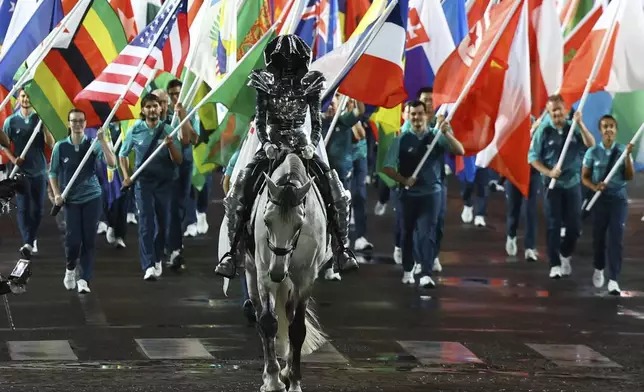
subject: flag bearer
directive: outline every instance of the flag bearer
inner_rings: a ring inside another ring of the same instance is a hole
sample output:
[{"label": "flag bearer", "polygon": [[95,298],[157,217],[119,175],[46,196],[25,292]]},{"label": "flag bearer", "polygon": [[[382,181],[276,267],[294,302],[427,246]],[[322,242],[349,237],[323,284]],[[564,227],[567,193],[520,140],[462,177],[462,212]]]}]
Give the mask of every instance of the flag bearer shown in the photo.
[{"label": "flag bearer", "polygon": [[[20,157],[37,125],[40,120],[31,105],[29,96],[21,88],[18,98],[20,109],[5,120],[3,128],[0,134],[0,145],[6,146],[5,152],[13,164],[19,166],[21,171],[25,176],[27,183],[25,194],[18,194],[16,198],[18,213],[18,223],[24,245],[20,249],[23,258],[29,259],[34,250],[34,243],[44,212],[44,205],[47,189],[47,183],[45,149],[45,144],[53,148],[55,140],[49,131],[43,126],[41,134],[37,136],[28,151],[24,159]],[[7,149],[13,142],[15,156]]]},{"label": "flag bearer", "polygon": [[161,276],[162,272],[162,260],[166,239],[166,230],[169,220],[169,210],[172,194],[172,188],[177,175],[177,166],[181,164],[182,160],[181,148],[178,139],[168,136],[172,131],[171,127],[160,120],[160,106],[158,97],[150,93],[142,99],[141,106],[143,121],[138,122],[128,131],[119,154],[121,167],[124,175],[123,185],[128,188],[132,183],[129,171],[129,154],[133,149],[135,153],[135,166],[137,170],[163,142],[166,147],[148,165],[138,178],[135,188],[136,203],[139,210],[139,247],[141,263],[145,280],[152,281]]},{"label": "flag bearer", "polygon": [[[98,143],[94,146],[90,159],[86,162],[66,198],[64,206],[66,227],[65,241],[66,259],[66,270],[63,282],[66,289],[71,290],[77,287],[79,293],[90,293],[88,283],[92,278],[94,262],[96,230],[102,210],[101,187],[99,183],[96,171],[96,159],[104,159],[108,167],[114,168],[116,164],[116,159],[101,128],[97,133]],[[62,205],[61,189],[65,188],[86,154],[91,147],[92,141],[85,136],[86,117],[84,111],[77,109],[72,109],[68,115],[70,134],[67,138],[57,142],[53,149],[49,177],[50,184],[54,195],[55,205]],[[76,282],[76,261],[80,259],[80,279]]]},{"label": "flag bearer", "polygon": [[[525,219],[524,223],[525,231],[524,245],[525,249],[524,256],[526,261],[530,262],[534,262],[538,260],[538,253],[536,249],[537,219],[537,200],[541,185],[540,173],[534,167],[530,167],[530,181],[529,185],[528,198],[524,198],[520,190],[509,181],[505,180],[506,200],[506,253],[510,256],[515,256],[517,253],[517,231],[521,215],[522,205],[525,207]],[[535,121],[532,126],[531,134],[539,127],[541,121]]]},{"label": "flag bearer", "polygon": [[[183,251],[183,223],[185,219],[192,184],[193,158],[193,144],[197,144],[199,128],[199,120],[196,114],[192,119],[184,124],[182,128],[183,133],[189,134],[189,138],[182,138],[182,152],[183,160],[178,169],[179,174],[173,186],[172,200],[170,206],[170,220],[168,230],[168,242],[167,246],[170,253],[168,264],[171,268],[176,269],[181,268],[185,262],[182,255]],[[187,111],[179,101],[179,97],[182,86],[181,81],[174,79],[169,82],[167,88],[167,96],[169,97],[174,110],[167,110],[167,114],[166,123],[170,126],[175,112],[177,113],[177,120],[172,128],[179,124],[187,115]]]},{"label": "flag bearer", "polygon": [[[567,120],[564,102],[561,96],[557,95],[549,97],[546,107],[552,121],[542,123],[534,133],[528,155],[528,162],[544,176],[544,209],[546,214],[547,228],[547,252],[551,269],[549,274],[550,278],[555,279],[570,275],[572,270],[570,260],[579,236],[579,230],[581,222],[581,194],[580,183],[581,149],[594,146],[594,138],[582,121],[581,112],[576,112],[575,116],[579,125],[576,129],[561,168],[556,168],[563,146],[571,126],[571,122]],[[562,240],[560,236],[560,229],[565,219],[566,235]],[[552,178],[557,179],[555,188],[551,190],[547,189]]]},{"label": "flag bearer", "polygon": [[[412,270],[414,266],[414,231],[416,236],[419,261],[422,267],[419,286],[430,288],[436,286],[431,277],[431,273],[435,250],[436,233],[441,200],[441,173],[443,169],[443,156],[446,150],[459,155],[464,153],[463,146],[449,131],[449,126],[445,122],[440,130],[427,127],[427,117],[425,104],[419,101],[412,101],[409,105],[409,119],[412,132],[403,132],[394,141],[388,151],[382,172],[400,184],[399,204],[402,221],[402,239],[403,267],[404,271],[402,280],[403,284],[411,284],[415,282]],[[412,175],[435,136],[440,138],[434,149],[420,171],[417,179],[413,179]],[[408,190],[403,188],[409,186]]]},{"label": "flag bearer", "polygon": [[[599,122],[599,127],[602,137],[601,143],[589,149],[584,156],[582,171],[582,181],[585,186],[593,191],[602,191],[601,195],[592,209],[593,213],[593,231],[594,265],[593,283],[596,288],[601,288],[604,283],[604,269],[608,258],[608,290],[610,294],[620,295],[621,291],[618,282],[622,264],[623,238],[628,206],[626,188],[626,182],[632,180],[634,173],[634,168],[631,156],[633,144],[624,145],[616,143],[616,137],[618,130],[618,123],[611,115],[604,115]],[[612,168],[619,157],[625,150],[627,154],[623,168],[620,168],[607,184],[603,181]]]}]

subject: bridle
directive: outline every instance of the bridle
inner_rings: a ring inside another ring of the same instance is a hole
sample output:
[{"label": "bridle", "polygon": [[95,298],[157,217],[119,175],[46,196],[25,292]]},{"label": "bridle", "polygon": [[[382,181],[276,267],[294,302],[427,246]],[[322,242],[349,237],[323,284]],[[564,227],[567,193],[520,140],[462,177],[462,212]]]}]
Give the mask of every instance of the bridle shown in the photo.
[{"label": "bridle", "polygon": [[[270,251],[277,256],[286,256],[291,254],[296,249],[301,232],[301,227],[300,227],[289,242],[291,246],[285,247],[279,247],[274,245],[270,240],[269,235],[266,236],[267,245]],[[273,198],[269,195],[268,199],[271,203],[278,206],[282,206],[283,204]],[[306,197],[305,197],[300,204],[306,203]],[[295,185],[287,181],[287,183],[282,185]],[[268,233],[270,233],[270,230],[267,226]],[[304,211],[304,218],[306,215],[306,211]],[[296,207],[295,205],[291,207]]]}]

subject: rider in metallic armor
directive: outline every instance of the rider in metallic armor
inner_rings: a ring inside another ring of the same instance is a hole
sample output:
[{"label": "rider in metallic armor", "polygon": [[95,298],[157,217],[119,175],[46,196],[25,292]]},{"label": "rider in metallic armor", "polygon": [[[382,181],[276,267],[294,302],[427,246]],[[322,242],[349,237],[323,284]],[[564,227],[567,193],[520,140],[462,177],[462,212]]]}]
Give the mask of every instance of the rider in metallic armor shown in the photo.
[{"label": "rider in metallic armor", "polygon": [[[235,183],[224,202],[228,221],[228,235],[232,250],[223,256],[215,270],[216,274],[229,278],[235,277],[237,248],[260,186],[264,180],[262,173],[268,173],[272,161],[278,158],[278,152],[284,149],[298,153],[305,160],[319,188],[328,211],[335,256],[334,269],[345,270],[356,269],[358,265],[354,255],[347,247],[351,196],[349,192],[345,190],[335,170],[331,170],[314,152],[322,137],[321,112],[321,97],[324,87],[325,78],[319,71],[309,71],[312,51],[302,39],[294,35],[283,35],[272,40],[263,53],[267,69],[252,71],[249,85],[257,90],[256,113],[256,131],[262,148],[247,167],[240,172]],[[308,106],[311,118],[311,134],[309,143],[304,128]]]}]

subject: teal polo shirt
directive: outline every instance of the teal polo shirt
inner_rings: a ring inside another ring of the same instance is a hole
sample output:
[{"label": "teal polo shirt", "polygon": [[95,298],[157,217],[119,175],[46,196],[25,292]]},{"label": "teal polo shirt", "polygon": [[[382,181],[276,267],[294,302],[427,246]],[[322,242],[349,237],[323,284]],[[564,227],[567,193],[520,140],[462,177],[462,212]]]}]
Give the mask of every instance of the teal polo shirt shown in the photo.
[{"label": "teal polo shirt", "polygon": [[[528,154],[528,163],[538,160],[542,162],[545,166],[552,169],[556,166],[558,159],[572,122],[568,120],[563,128],[559,129],[554,126],[549,118],[545,118],[535,131],[532,140]],[[580,176],[583,153],[586,149],[581,136],[581,131],[578,126],[574,132],[570,145],[561,169],[561,175],[556,182],[556,187],[567,189],[580,185],[581,176]],[[550,178],[544,178],[544,181],[549,182]]]},{"label": "teal polo shirt", "polygon": [[[607,168],[611,155],[615,152],[616,156],[615,161],[626,150],[626,146],[622,144],[614,143],[607,149],[604,145],[602,141],[586,151],[583,161],[583,167],[593,170],[591,179],[594,184],[598,184],[604,180],[607,173]],[[624,173],[624,167],[620,170],[617,170],[615,174],[611,179],[603,192],[603,194],[620,198],[627,199],[626,184],[627,182]]]},{"label": "teal polo shirt", "polygon": [[404,177],[411,177],[414,171],[425,153],[427,148],[435,137],[439,138],[437,143],[422,167],[419,173],[416,183],[408,191],[409,196],[422,196],[431,194],[442,191],[442,187],[443,157],[445,152],[449,150],[449,146],[447,141],[443,134],[435,128],[430,128],[419,135],[411,131],[403,132],[395,138],[387,153],[383,166],[395,169]]},{"label": "teal polo shirt", "polygon": [[[119,157],[128,157],[130,152],[134,151],[135,157],[135,170],[139,168],[149,148],[155,150],[157,146],[163,144],[166,137],[171,134],[173,129],[166,123],[159,122],[155,128],[149,128],[146,121],[138,121],[128,131],[125,137],[123,144],[119,153]],[[171,160],[169,149],[165,147],[161,151],[147,167],[140,177],[143,182],[162,182],[168,180],[172,180],[178,177],[178,165]],[[157,140],[155,145],[151,147],[150,146],[154,138],[158,127],[162,127],[162,134]],[[176,147],[181,151],[182,147],[176,135],[173,140]]]},{"label": "teal polo shirt", "polygon": [[[3,131],[14,145],[14,156],[19,157],[25,148],[40,119],[33,111],[27,116],[23,116],[20,110],[9,116],[5,121],[3,125]],[[20,171],[28,177],[37,177],[46,175],[47,171],[47,164],[45,154],[45,145],[44,128],[36,137],[29,149],[25,157],[24,162],[20,167]]]},{"label": "teal polo shirt", "polygon": [[[92,141],[84,135],[80,144],[74,145],[69,137],[57,142],[52,151],[49,173],[49,178],[58,179],[61,190],[65,188],[87,152],[91,146]],[[96,159],[104,159],[104,155],[100,143],[96,143],[93,148],[92,155],[83,167],[77,179],[69,192],[65,201],[69,204],[81,204],[97,198],[103,193],[96,174],[96,170],[95,163]]]}]

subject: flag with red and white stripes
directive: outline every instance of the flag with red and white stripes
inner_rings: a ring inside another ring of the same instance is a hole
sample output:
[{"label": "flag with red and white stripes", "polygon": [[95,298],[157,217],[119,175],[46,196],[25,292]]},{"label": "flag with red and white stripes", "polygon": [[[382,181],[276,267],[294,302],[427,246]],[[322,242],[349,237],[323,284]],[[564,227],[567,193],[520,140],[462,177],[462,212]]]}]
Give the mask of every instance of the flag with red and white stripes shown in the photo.
[{"label": "flag with red and white stripes", "polygon": [[[169,5],[129,44],[120,53],[104,70],[99,76],[75,97],[75,101],[85,100],[114,103],[124,94],[124,101],[131,105],[135,105],[143,93],[148,80],[155,77],[157,71],[163,71],[171,73],[178,77],[181,73],[189,50],[190,42],[187,19],[187,0],[182,0],[177,4]],[[128,90],[127,88],[132,76],[134,81]],[[145,59],[143,67],[139,70],[139,64]]]}]

